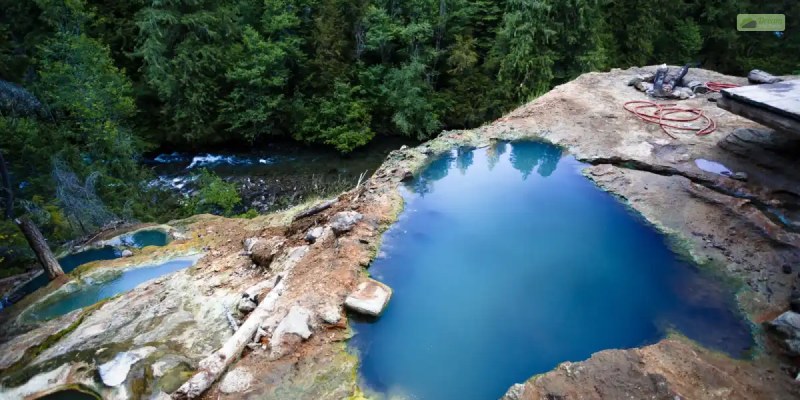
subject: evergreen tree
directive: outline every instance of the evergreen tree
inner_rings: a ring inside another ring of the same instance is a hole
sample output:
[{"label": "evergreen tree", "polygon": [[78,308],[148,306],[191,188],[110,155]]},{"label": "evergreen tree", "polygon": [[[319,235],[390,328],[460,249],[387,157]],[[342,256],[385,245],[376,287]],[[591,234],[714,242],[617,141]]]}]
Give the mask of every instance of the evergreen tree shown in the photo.
[{"label": "evergreen tree", "polygon": [[136,14],[136,24],[139,30],[135,56],[141,58],[142,76],[148,87],[160,100],[159,106],[163,119],[163,131],[168,141],[215,142],[223,140],[219,133],[218,119],[219,96],[226,91],[225,79],[231,60],[228,49],[230,43],[238,41],[242,32],[237,23],[235,4],[210,0],[166,0],[155,2]]},{"label": "evergreen tree", "polygon": [[301,112],[303,117],[299,128],[295,134],[295,139],[313,143],[321,143],[329,145],[344,153],[366,144],[375,136],[370,127],[371,120],[369,106],[362,98],[364,94],[360,87],[350,85],[342,81],[336,81],[333,92],[330,96],[316,96],[297,108],[303,107]]},{"label": "evergreen tree", "polygon": [[220,117],[220,124],[228,125],[228,130],[240,135],[251,142],[262,135],[274,133],[281,110],[285,108],[286,100],[282,90],[289,80],[290,72],[286,66],[287,53],[281,46],[266,40],[253,27],[247,26],[244,30],[241,44],[237,44],[231,51],[237,61],[226,74],[229,84],[233,88],[223,101]]}]

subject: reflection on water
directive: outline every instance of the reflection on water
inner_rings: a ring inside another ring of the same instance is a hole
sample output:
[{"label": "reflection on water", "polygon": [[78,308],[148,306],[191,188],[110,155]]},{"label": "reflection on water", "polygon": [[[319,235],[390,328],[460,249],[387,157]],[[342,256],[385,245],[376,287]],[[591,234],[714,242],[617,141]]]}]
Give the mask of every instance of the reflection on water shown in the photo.
[{"label": "reflection on water", "polygon": [[384,236],[381,253],[370,268],[370,275],[392,286],[395,293],[383,316],[375,322],[356,322],[352,345],[362,356],[360,371],[365,386],[382,393],[418,399],[497,399],[513,384],[553,368],[562,361],[581,361],[600,349],[635,347],[655,342],[674,329],[707,346],[741,357],[753,344],[748,323],[737,312],[731,291],[669,251],[664,237],[580,174],[582,165],[556,147],[540,143],[498,143],[485,149],[458,149],[434,161],[407,186],[406,207],[398,222]]}]

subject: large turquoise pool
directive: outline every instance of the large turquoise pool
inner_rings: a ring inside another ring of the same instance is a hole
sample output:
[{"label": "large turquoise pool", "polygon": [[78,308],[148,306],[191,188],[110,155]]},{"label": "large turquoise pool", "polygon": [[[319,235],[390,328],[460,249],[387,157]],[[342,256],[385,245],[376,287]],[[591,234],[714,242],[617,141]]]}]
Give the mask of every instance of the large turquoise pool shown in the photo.
[{"label": "large turquoise pool", "polygon": [[360,373],[363,387],[374,393],[413,399],[498,399],[513,384],[550,370],[563,361],[583,361],[599,350],[640,346],[656,342],[674,330],[705,345],[740,357],[753,346],[749,325],[737,310],[731,290],[672,252],[663,236],[631,211],[580,174],[583,165],[553,146],[537,142],[500,143],[484,149],[454,151],[436,160],[405,188],[406,208],[395,225],[385,233],[382,249],[368,272],[394,289],[393,299],[378,320],[354,322],[356,333],[350,344],[361,355]]}]

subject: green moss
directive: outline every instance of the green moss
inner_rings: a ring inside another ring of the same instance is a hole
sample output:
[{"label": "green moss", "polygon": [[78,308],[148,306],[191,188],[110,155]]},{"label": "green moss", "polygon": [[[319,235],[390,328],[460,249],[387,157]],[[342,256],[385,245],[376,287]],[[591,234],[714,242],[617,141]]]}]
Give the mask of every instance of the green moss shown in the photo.
[{"label": "green moss", "polygon": [[140,399],[144,398],[147,390],[147,384],[148,380],[146,376],[141,377],[130,380],[130,384],[131,398],[136,399]]},{"label": "green moss", "polygon": [[75,330],[83,322],[85,318],[100,307],[110,299],[106,299],[84,309],[79,317],[70,325],[54,334],[49,336],[38,345],[28,348],[23,356],[15,363],[4,370],[0,370],[0,374],[10,379],[13,374],[20,372],[32,361],[45,350],[53,346],[65,336]]},{"label": "green moss", "polygon": [[706,347],[700,343],[690,338],[678,331],[673,329],[669,329],[665,338],[666,339],[681,341],[687,343],[696,348],[698,348],[716,358],[727,360],[733,362],[741,360],[751,360],[760,354],[760,349],[755,348],[750,350],[740,359],[735,359],[722,351]]},{"label": "green moss", "polygon": [[184,363],[180,363],[175,367],[166,372],[158,381],[157,386],[158,388],[166,393],[171,393],[178,389],[182,384],[188,380],[194,375],[194,371],[190,367],[190,366]]}]

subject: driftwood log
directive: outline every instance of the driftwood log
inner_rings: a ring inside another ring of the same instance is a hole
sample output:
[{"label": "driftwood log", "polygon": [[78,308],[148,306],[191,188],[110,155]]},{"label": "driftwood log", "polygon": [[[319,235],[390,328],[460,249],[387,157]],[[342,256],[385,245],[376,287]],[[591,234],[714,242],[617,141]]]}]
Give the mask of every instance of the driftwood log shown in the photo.
[{"label": "driftwood log", "polygon": [[54,256],[47,243],[44,237],[36,225],[26,216],[21,216],[13,220],[22,232],[28,243],[33,250],[38,260],[51,280],[63,275],[65,275],[60,265]]},{"label": "driftwood log", "polygon": [[329,208],[335,204],[340,200],[337,196],[336,198],[329,200],[323,202],[313,206],[297,214],[293,219],[296,220],[309,216],[314,215]]},{"label": "driftwood log", "polygon": [[245,347],[253,338],[262,323],[273,310],[277,301],[285,288],[285,280],[279,276],[275,285],[234,334],[225,342],[221,348],[204,359],[199,364],[198,371],[186,382],[171,395],[172,399],[193,399],[199,397],[219,379],[231,363],[239,357]]}]

